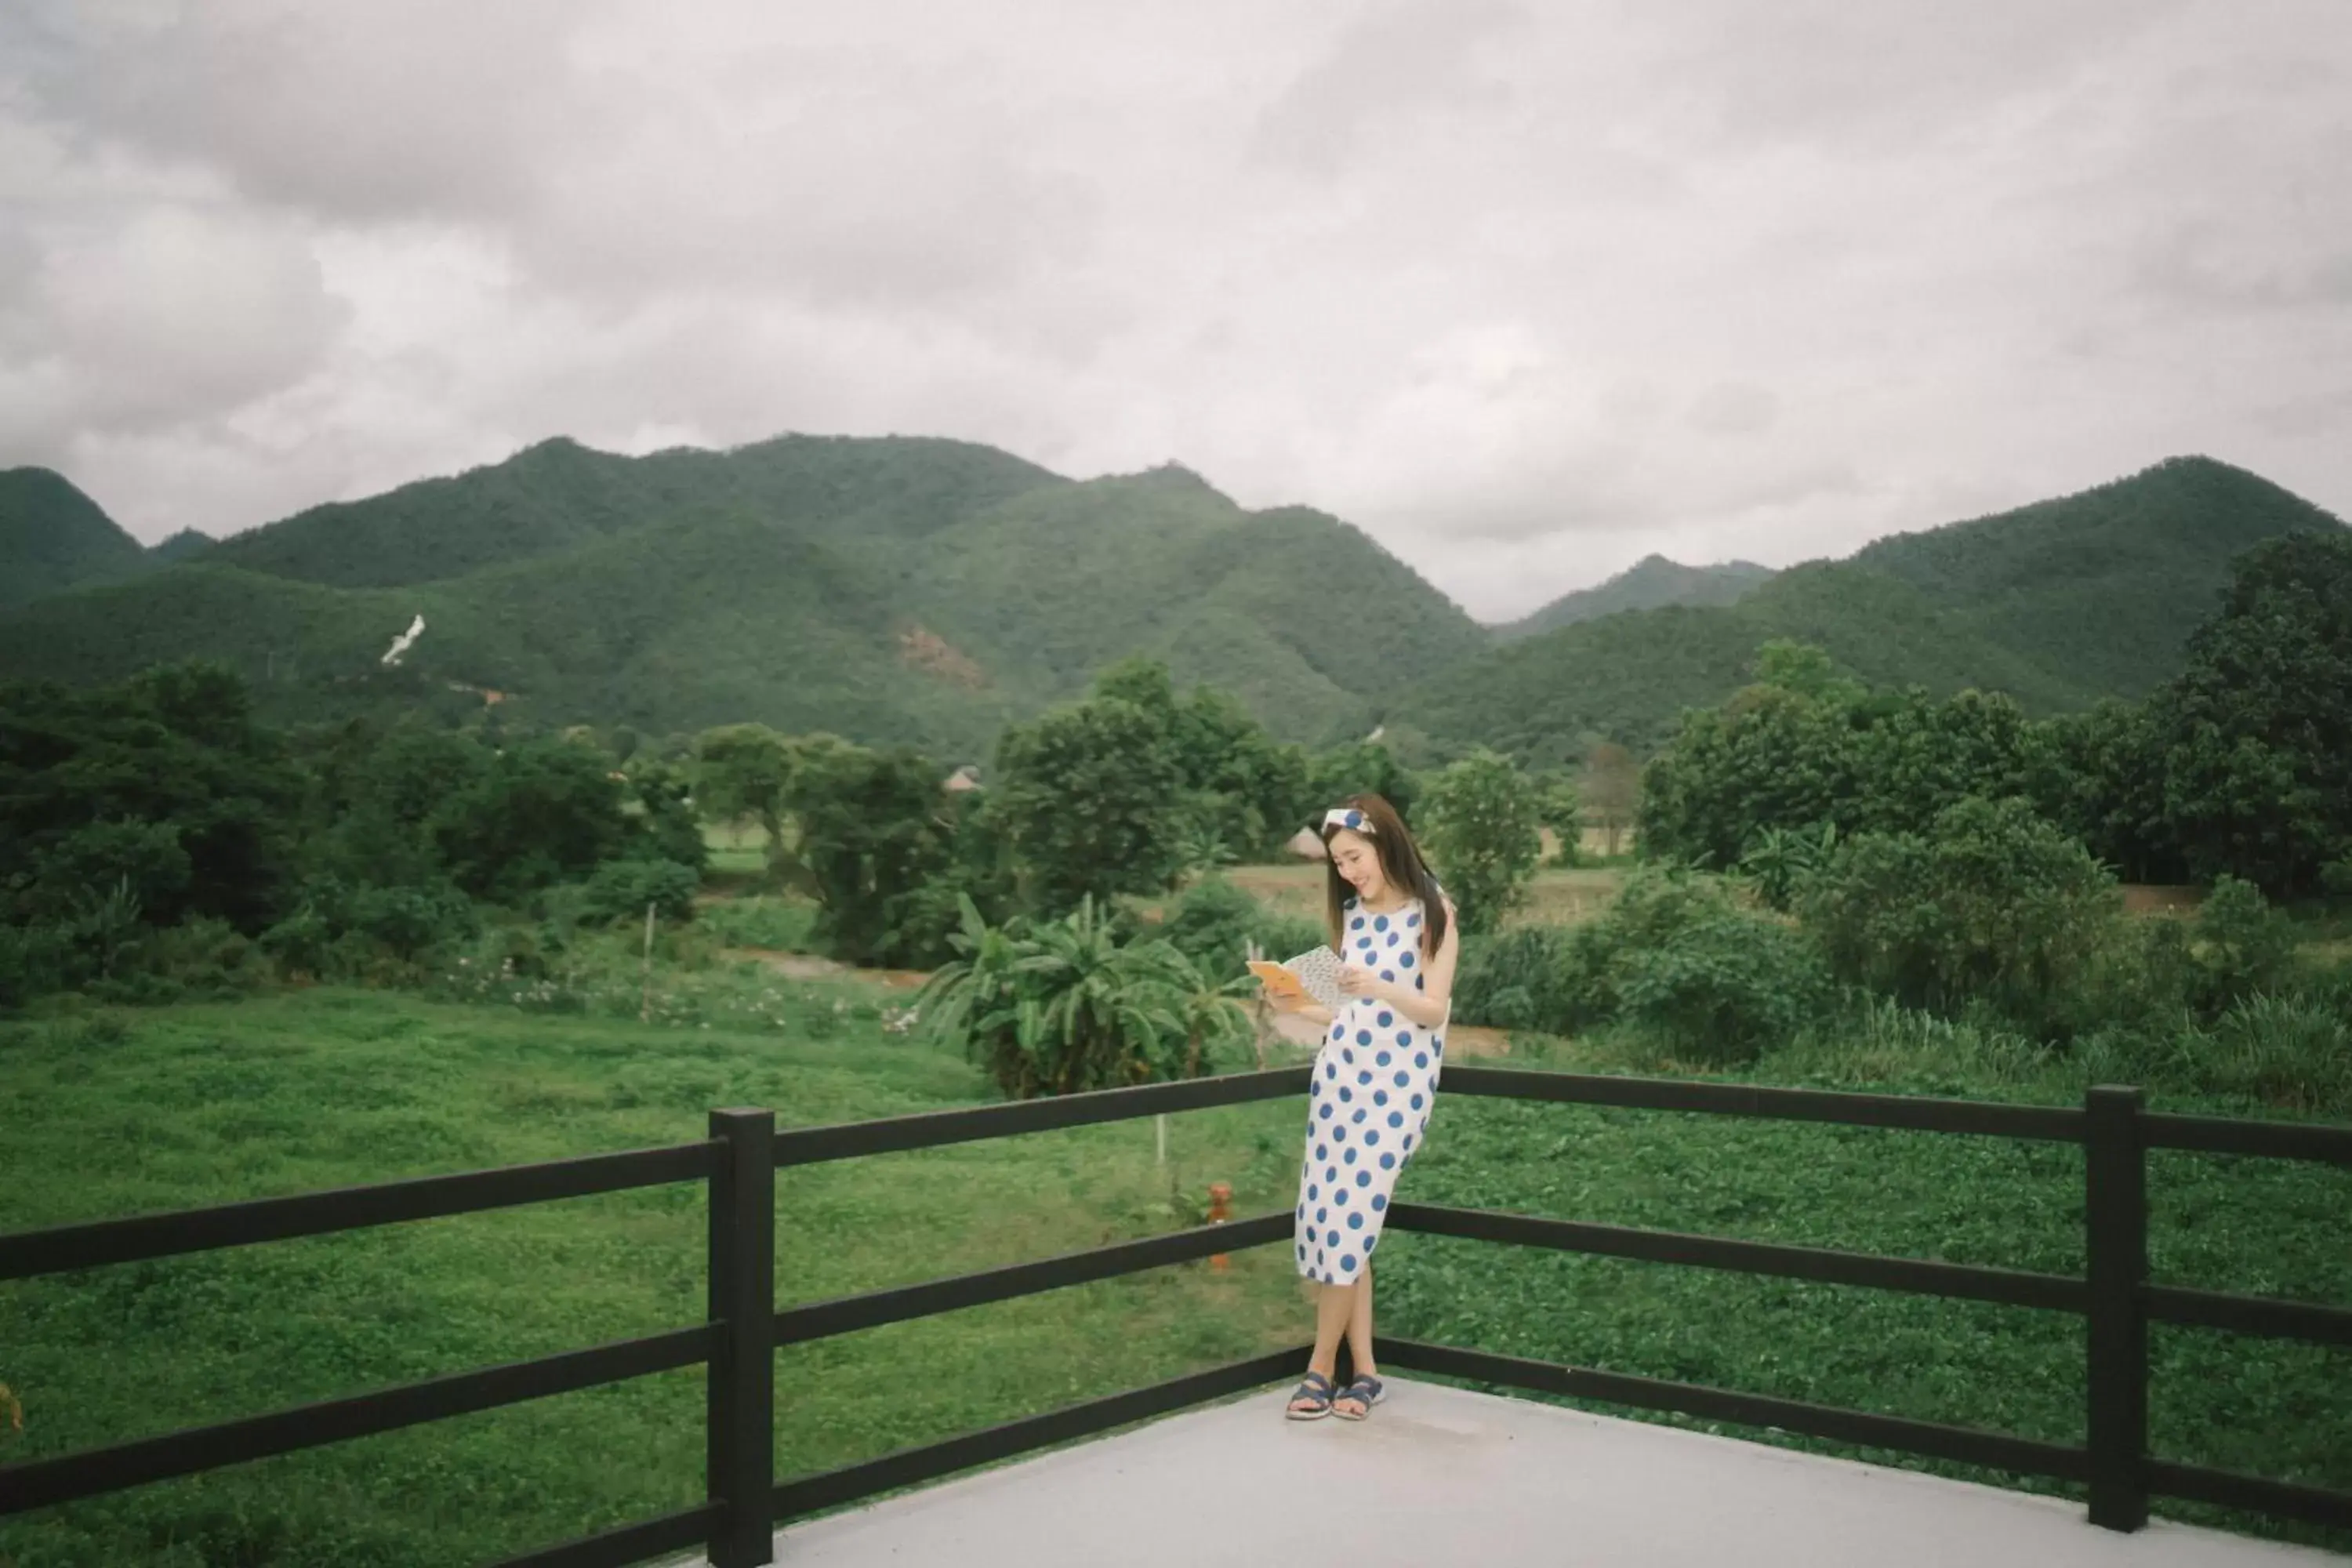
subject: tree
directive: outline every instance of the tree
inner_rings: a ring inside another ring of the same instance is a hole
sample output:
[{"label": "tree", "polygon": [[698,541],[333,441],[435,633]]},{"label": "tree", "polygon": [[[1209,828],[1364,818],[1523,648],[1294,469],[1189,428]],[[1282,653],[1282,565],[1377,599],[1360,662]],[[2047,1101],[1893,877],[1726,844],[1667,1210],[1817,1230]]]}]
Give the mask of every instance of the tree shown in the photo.
[{"label": "tree", "polygon": [[1561,867],[1573,867],[1580,862],[1584,819],[1582,802],[1576,781],[1562,772],[1548,772],[1533,781],[1538,795],[1538,810],[1540,826],[1553,833],[1559,843],[1552,863]]},{"label": "tree", "polygon": [[156,668],[116,687],[79,692],[47,685],[0,686],[0,904],[5,919],[50,919],[126,879],[141,915],[149,925],[171,925],[194,914],[221,919],[250,933],[283,911],[293,895],[296,847],[291,831],[303,795],[303,779],[278,736],[255,725],[243,680],[225,667],[197,662]]},{"label": "tree", "polygon": [[1120,893],[1155,893],[1165,889],[1179,870],[1186,826],[1185,777],[1170,732],[1168,714],[1126,697],[1099,693],[1087,701],[1054,710],[1028,725],[1009,729],[1000,742],[989,806],[1019,860],[1029,900],[1043,912],[1055,914]]},{"label": "tree", "polygon": [[1760,832],[1769,827],[1805,828],[1837,818],[1856,795],[1850,710],[1782,688],[1760,685],[1745,688],[1717,709],[1687,710],[1673,743],[1650,762],[1642,779],[1639,815],[1640,853],[1653,859],[1727,868],[1736,864]]},{"label": "tree", "polygon": [[1491,931],[1521,901],[1541,856],[1540,801],[1534,784],[1503,755],[1482,749],[1445,768],[1432,786],[1423,805],[1423,826],[1418,835],[1427,847],[1433,867],[1458,906],[1465,932]]},{"label": "tree", "polygon": [[1628,749],[1612,742],[1603,741],[1594,743],[1587,752],[1580,795],[1605,836],[1606,854],[1613,858],[1619,853],[1622,833],[1633,825],[1640,802],[1640,769]]},{"label": "tree", "polygon": [[877,752],[825,736],[801,744],[784,801],[797,830],[799,855],[821,907],[815,935],[834,957],[857,964],[895,965],[927,945],[913,913],[924,905],[928,886],[953,866],[957,820],[943,788],[945,771],[912,751]]},{"label": "tree", "polygon": [[2073,831],[2099,859],[2116,868],[2124,881],[2167,884],[2185,879],[2188,871],[2167,819],[2161,741],[2147,705],[2110,699],[2085,712],[2059,716],[2045,722],[2033,796],[2042,813]]},{"label": "tree", "polygon": [[1333,748],[1314,758],[1310,766],[1311,796],[1307,814],[1319,821],[1319,812],[1356,794],[1375,794],[1386,798],[1410,825],[1413,822],[1418,795],[1412,777],[1388,748],[1375,742],[1356,742]]},{"label": "tree", "polygon": [[507,902],[549,884],[583,879],[603,861],[619,857],[631,837],[631,826],[624,809],[624,791],[602,755],[573,743],[544,740],[513,742],[493,755],[475,778],[436,807],[427,829],[456,884],[476,897]]},{"label": "tree", "polygon": [[2352,849],[2352,533],[2340,530],[2276,537],[2241,556],[2221,611],[2191,637],[2183,672],[2152,699],[2150,720],[2162,751],[2164,817],[2192,873],[2201,879],[2230,873],[2249,879],[2275,899],[2304,896],[2320,888],[2323,868]]},{"label": "tree", "polygon": [[791,747],[784,737],[761,724],[737,724],[706,731],[696,742],[695,796],[704,816],[715,822],[755,822],[766,836],[772,869],[789,853],[783,818],[793,762]]}]

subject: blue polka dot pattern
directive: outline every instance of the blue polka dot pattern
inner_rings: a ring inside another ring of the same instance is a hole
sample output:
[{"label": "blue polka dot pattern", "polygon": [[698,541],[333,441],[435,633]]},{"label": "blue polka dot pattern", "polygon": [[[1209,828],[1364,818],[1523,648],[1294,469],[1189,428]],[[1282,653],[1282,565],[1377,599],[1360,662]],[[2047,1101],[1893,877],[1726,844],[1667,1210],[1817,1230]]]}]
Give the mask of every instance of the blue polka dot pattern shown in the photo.
[{"label": "blue polka dot pattern", "polygon": [[[1310,1084],[1309,1113],[1294,1221],[1297,1266],[1303,1276],[1323,1283],[1342,1284],[1360,1279],[1380,1239],[1391,1195],[1426,1128],[1443,1049],[1442,1035],[1401,1015],[1392,1004],[1361,995],[1342,1005],[1325,1038]],[[1351,901],[1344,913],[1349,937],[1342,952],[1391,984],[1408,973],[1417,992],[1428,989],[1417,942],[1406,935],[1422,929],[1423,912],[1417,905],[1379,915]]]}]

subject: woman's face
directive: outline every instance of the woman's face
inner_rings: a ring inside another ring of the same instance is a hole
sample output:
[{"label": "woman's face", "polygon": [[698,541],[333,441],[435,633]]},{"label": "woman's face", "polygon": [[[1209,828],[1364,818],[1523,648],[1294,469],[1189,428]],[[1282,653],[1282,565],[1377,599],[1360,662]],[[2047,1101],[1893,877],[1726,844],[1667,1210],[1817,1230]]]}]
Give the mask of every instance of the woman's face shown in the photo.
[{"label": "woman's face", "polygon": [[1376,902],[1385,894],[1387,884],[1376,849],[1369,838],[1352,830],[1343,829],[1330,837],[1328,851],[1340,876],[1355,889],[1359,898],[1368,902]]}]

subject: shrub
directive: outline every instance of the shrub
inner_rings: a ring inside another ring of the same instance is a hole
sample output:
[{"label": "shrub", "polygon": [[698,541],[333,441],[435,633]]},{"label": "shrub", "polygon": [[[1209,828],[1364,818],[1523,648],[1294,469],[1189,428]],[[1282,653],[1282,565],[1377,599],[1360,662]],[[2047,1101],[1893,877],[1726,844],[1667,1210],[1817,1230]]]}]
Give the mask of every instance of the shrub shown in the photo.
[{"label": "shrub", "polygon": [[1455,1016],[1466,1023],[1570,1035],[1612,1024],[1627,1025],[1680,1060],[1714,1066],[1744,1061],[1794,1037],[1829,996],[1828,976],[1818,954],[1802,934],[1739,905],[1721,880],[1653,868],[1635,874],[1602,918],[1572,930],[1524,927],[1465,945],[1455,991]]},{"label": "shrub", "polygon": [[1830,994],[1827,973],[1816,951],[1796,931],[1748,912],[1727,908],[1693,922],[1656,947],[1626,945],[1612,955],[1609,973],[1622,1020],[1657,1040],[1686,1062],[1718,1066],[1743,1063],[1794,1037]]},{"label": "shrub", "polygon": [[39,996],[68,987],[78,971],[68,934],[54,924],[25,925],[0,923],[0,1009],[16,1010]]},{"label": "shrub", "polygon": [[682,921],[693,918],[695,896],[702,881],[696,867],[667,859],[623,859],[607,861],[598,866],[581,889],[580,919],[600,924],[643,921],[649,904],[663,920]]},{"label": "shrub", "polygon": [[2298,938],[2292,919],[2270,904],[2253,884],[2226,873],[2219,878],[2194,916],[2193,930],[2195,961],[2200,974],[2200,1003],[2216,1014],[2251,994],[2279,989],[2289,984],[2296,968]]},{"label": "shrub", "polygon": [[1243,975],[1250,945],[1279,962],[1330,940],[1318,921],[1281,914],[1223,877],[1211,876],[1197,882],[1179,899],[1156,933],[1214,978],[1228,979]]},{"label": "shrub", "polygon": [[975,905],[965,899],[954,946],[959,957],[935,974],[918,1003],[928,1034],[962,1047],[1012,1098],[1053,1095],[1195,1076],[1211,1069],[1221,1049],[1249,1034],[1247,1014],[1225,989],[1209,984],[1189,959],[1164,940],[1122,942],[1111,922],[1087,900],[1067,919],[1030,928],[986,926]]},{"label": "shrub", "polygon": [[1797,901],[1805,925],[1820,942],[1835,976],[1916,1006],[1950,1015],[1978,1002],[2034,1031],[2068,1036],[2082,1024],[2085,989],[2119,935],[2123,914],[2115,879],[2074,839],[2017,799],[1995,803],[1971,797],[1943,811],[1929,834],[1869,833],[1846,840],[1822,870],[1803,880]]},{"label": "shrub", "polygon": [[1596,1005],[1584,951],[1578,948],[1569,929],[1528,925],[1490,936],[1465,938],[1454,989],[1454,1016],[1465,1024],[1511,1030],[1530,1030],[1563,1036],[1573,1034],[1606,1016],[1607,1007]]}]

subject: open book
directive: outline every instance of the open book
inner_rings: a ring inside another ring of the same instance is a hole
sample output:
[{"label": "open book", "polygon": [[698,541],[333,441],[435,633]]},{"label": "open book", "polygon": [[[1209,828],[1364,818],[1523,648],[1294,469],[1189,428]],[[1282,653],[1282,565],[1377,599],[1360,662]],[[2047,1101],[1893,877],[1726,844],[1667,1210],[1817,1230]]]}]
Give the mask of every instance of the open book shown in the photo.
[{"label": "open book", "polygon": [[1249,969],[1263,984],[1270,995],[1308,996],[1337,1013],[1345,1004],[1337,980],[1341,964],[1338,955],[1329,946],[1318,946],[1278,964],[1258,960],[1249,962]]}]

